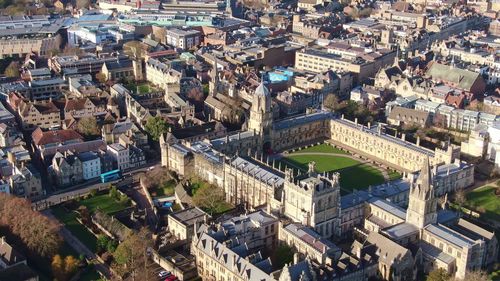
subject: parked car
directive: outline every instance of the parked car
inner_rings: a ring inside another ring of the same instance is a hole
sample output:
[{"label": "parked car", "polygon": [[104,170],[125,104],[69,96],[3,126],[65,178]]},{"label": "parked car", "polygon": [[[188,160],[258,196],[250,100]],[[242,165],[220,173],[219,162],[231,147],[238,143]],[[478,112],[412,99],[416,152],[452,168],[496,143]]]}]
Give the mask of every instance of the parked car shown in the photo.
[{"label": "parked car", "polygon": [[175,275],[171,275],[169,276],[164,280],[167,281],[173,281],[177,280],[177,277]]},{"label": "parked car", "polygon": [[159,272],[158,275],[158,276],[162,278],[171,276],[171,272],[163,270]]}]

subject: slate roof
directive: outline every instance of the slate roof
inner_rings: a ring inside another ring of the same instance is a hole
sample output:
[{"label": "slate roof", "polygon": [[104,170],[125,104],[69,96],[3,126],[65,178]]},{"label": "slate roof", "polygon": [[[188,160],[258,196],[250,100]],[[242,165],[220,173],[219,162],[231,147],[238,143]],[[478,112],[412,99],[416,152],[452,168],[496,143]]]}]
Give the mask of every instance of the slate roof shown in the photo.
[{"label": "slate roof", "polygon": [[9,244],[5,241],[3,237],[0,240],[0,259],[1,259],[8,265],[12,265],[19,262],[24,261],[26,258]]}]

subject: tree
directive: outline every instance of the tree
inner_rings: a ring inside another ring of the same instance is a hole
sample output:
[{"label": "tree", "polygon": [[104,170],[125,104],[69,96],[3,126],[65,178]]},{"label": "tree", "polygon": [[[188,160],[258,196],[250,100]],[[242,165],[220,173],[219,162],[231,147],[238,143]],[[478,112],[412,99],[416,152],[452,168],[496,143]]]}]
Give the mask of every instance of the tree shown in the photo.
[{"label": "tree", "polygon": [[335,111],[339,109],[340,107],[340,103],[338,97],[334,94],[328,94],[325,98],[323,102],[323,107],[331,111]]},{"label": "tree", "polygon": [[193,197],[193,201],[195,205],[204,209],[211,214],[215,213],[217,209],[225,200],[223,190],[216,186],[207,184],[201,186],[196,192]]},{"label": "tree", "polygon": [[53,257],[58,251],[62,243],[62,240],[59,234],[59,224],[36,211],[32,210],[31,203],[27,200],[22,198],[18,198],[8,194],[0,193],[0,223],[0,227],[7,230],[25,247],[29,254],[36,257],[47,258]]},{"label": "tree", "polygon": [[77,126],[77,131],[86,137],[99,136],[101,131],[99,126],[97,123],[96,119],[93,117],[83,117],[78,121]]},{"label": "tree", "polygon": [[20,68],[18,61],[12,61],[5,70],[4,75],[11,78],[16,78],[20,77],[19,67]]},{"label": "tree", "polygon": [[159,116],[154,116],[156,117],[150,117],[147,121],[145,126],[145,130],[151,137],[154,141],[158,141],[161,135],[166,132],[168,131],[169,126],[164,119]]},{"label": "tree", "polygon": [[110,241],[110,239],[108,236],[104,235],[99,235],[97,238],[96,244],[97,248],[96,246],[98,252],[103,252],[107,250],[108,245]]},{"label": "tree", "polygon": [[119,244],[113,255],[116,262],[115,266],[115,270],[123,275],[130,274],[133,280],[139,280],[135,278],[141,273],[141,280],[145,280],[144,275],[152,275],[151,269],[147,267],[148,258],[146,252],[147,249],[153,245],[151,234],[145,227],[137,233],[135,233],[127,237],[123,242]]},{"label": "tree", "polygon": [[58,254],[53,257],[51,265],[53,274],[57,281],[66,281],[71,279],[71,278],[76,272],[78,268],[79,262],[77,259],[72,256],[66,256],[64,260],[59,254]]},{"label": "tree", "polygon": [[468,271],[466,272],[464,280],[471,281],[486,281],[490,280],[490,279],[487,273],[483,271],[479,270],[477,271]]},{"label": "tree", "polygon": [[438,269],[436,269],[430,272],[426,279],[426,281],[448,281],[450,277],[446,271],[444,269],[440,268]]}]

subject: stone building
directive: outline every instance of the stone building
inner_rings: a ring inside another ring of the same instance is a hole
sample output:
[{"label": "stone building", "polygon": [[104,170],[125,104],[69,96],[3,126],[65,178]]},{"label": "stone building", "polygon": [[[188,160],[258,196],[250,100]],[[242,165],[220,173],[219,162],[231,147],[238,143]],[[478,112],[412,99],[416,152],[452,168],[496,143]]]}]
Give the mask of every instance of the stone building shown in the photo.
[{"label": "stone building", "polygon": [[281,199],[283,203],[283,213],[293,221],[298,222],[311,227],[323,237],[340,236],[340,196],[339,175],[335,174],[331,176],[320,175],[315,172],[315,164],[310,162],[308,174],[302,176],[294,177],[291,170],[285,171],[285,178],[284,191]]},{"label": "stone building", "polygon": [[75,155],[69,151],[63,154],[59,152],[55,154],[52,160],[52,165],[48,168],[53,177],[54,181],[57,186],[63,186],[74,185],[83,181],[83,168],[82,161]]}]

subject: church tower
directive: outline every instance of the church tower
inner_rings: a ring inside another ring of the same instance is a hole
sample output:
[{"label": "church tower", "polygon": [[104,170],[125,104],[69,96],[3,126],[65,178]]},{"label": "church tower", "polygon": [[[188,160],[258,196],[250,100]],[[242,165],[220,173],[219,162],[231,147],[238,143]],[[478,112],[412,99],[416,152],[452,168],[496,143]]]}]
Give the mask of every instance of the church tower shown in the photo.
[{"label": "church tower", "polygon": [[437,206],[438,200],[435,196],[435,192],[432,180],[432,174],[428,156],[426,157],[419,175],[415,184],[410,188],[409,201],[406,217],[406,222],[414,225],[420,228],[422,228],[429,224],[436,223],[437,217]]},{"label": "church tower", "polygon": [[250,111],[250,115],[248,125],[248,131],[256,130],[254,131],[262,137],[269,136],[273,118],[272,114],[271,105],[271,96],[269,91],[262,80],[260,84],[256,89],[254,94]]}]

